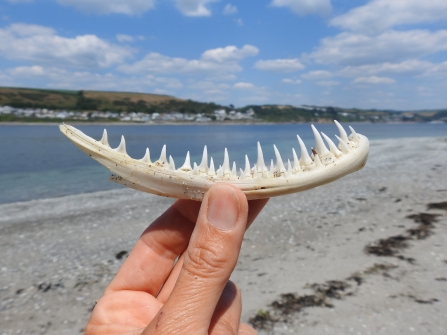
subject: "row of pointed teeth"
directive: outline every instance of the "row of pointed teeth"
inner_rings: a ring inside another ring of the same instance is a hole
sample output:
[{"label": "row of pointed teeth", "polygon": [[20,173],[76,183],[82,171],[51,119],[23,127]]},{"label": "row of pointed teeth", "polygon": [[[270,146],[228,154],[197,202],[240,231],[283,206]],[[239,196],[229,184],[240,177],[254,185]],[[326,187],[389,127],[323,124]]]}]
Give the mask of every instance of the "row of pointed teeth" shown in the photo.
[{"label": "row of pointed teeth", "polygon": [[[238,177],[243,179],[257,173],[262,174],[263,177],[269,177],[282,175],[288,176],[299,171],[308,170],[322,165],[321,159],[328,157],[339,157],[351,151],[350,147],[347,143],[359,143],[359,137],[353,128],[349,127],[352,133],[349,137],[344,129],[339,122],[334,121],[341,135],[336,137],[339,141],[338,148],[329,137],[323,133],[320,134],[313,124],[311,125],[316,143],[316,147],[311,149],[313,155],[309,155],[304,143],[297,134],[297,137],[301,151],[301,156],[299,160],[294,148],[292,149],[293,157],[293,163],[288,160],[286,168],[277,147],[273,145],[276,158],[276,164],[271,160],[270,169],[265,164],[261,145],[257,141],[257,151],[258,153],[257,162],[251,169],[247,154],[245,157],[245,169],[240,171],[238,176],[235,161],[231,168],[227,148],[225,148],[223,165],[222,163],[216,171],[213,158],[210,159],[210,164],[208,167],[208,159],[207,146],[205,145],[201,162],[198,166],[195,162],[191,167],[190,154],[188,150],[185,161],[178,171],[190,172],[194,175],[205,174],[220,177],[227,175]],[[155,164],[171,170],[176,170],[175,164],[171,155],[167,160],[166,149],[166,145],[164,145],[161,152],[160,159],[153,163],[151,162],[149,148],[146,149],[145,155],[140,161],[149,164]],[[122,135],[120,144],[114,150],[127,156],[124,136]],[[105,129],[100,143],[109,147],[107,132]],[[323,137],[328,144],[329,150],[324,143]]]}]

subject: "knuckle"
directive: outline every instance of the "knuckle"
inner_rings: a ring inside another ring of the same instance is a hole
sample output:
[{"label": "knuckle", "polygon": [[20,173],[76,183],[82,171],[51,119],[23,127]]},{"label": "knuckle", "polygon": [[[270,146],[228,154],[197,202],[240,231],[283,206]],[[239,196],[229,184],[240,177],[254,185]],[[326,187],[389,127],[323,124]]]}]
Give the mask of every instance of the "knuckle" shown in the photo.
[{"label": "knuckle", "polygon": [[227,260],[225,256],[217,250],[209,248],[204,245],[198,246],[189,246],[187,254],[188,258],[185,262],[184,266],[187,271],[192,272],[200,276],[209,276],[218,275],[222,272],[225,271],[228,266]]}]

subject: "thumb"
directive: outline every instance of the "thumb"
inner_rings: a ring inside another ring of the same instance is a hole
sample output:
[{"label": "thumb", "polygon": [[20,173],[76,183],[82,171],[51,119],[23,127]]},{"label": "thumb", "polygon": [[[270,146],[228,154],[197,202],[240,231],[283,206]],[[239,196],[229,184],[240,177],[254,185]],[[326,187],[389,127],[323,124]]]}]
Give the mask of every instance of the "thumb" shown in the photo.
[{"label": "thumb", "polygon": [[[198,217],[197,222],[188,247],[184,254],[184,262],[176,284],[169,298],[147,329],[151,329],[154,333],[173,334],[181,333],[188,334],[207,334],[214,311],[224,289],[236,265],[247,224],[248,203],[244,194],[236,187],[223,183],[214,186],[208,191],[203,201]],[[239,317],[235,322],[239,322]]]}]

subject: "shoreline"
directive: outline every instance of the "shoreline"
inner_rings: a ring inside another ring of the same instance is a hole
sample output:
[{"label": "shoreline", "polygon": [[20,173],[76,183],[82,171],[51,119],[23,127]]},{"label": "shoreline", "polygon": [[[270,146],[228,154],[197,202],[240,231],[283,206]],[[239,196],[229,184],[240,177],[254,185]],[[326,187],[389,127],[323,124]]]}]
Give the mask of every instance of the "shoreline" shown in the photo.
[{"label": "shoreline", "polygon": [[[80,126],[84,125],[91,126],[97,125],[100,126],[113,126],[115,125],[120,126],[161,126],[165,125],[180,126],[210,126],[217,125],[215,126],[230,125],[278,125],[301,124],[330,124],[330,121],[316,122],[245,122],[219,122],[216,121],[212,122],[164,122],[140,123],[118,122],[70,122],[69,125]],[[0,122],[0,126],[35,126],[53,126],[53,125],[57,126],[65,122],[61,121],[62,122]],[[395,124],[429,124],[432,122],[388,122],[380,123],[368,122],[343,122],[349,124],[378,124],[382,125]]]}]

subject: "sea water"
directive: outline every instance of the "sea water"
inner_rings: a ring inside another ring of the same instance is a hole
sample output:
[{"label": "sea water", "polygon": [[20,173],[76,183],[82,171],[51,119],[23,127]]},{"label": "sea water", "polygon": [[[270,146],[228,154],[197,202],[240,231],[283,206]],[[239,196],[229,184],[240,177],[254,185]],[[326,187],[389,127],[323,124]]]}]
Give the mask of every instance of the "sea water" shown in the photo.
[{"label": "sea water", "polygon": [[[107,180],[110,172],[82,152],[61,133],[57,125],[0,125],[0,204],[83,193],[123,187]],[[168,156],[172,155],[177,168],[183,164],[187,151],[190,151],[191,161],[200,163],[204,145],[207,144],[208,156],[213,158],[216,169],[223,162],[224,148],[228,149],[231,165],[234,160],[239,168],[244,168],[246,153],[252,166],[256,161],[257,155],[256,144],[258,140],[262,144],[266,164],[270,165],[270,160],[274,159],[273,144],[277,146],[284,161],[292,158],[292,147],[301,155],[296,137],[298,133],[308,147],[314,146],[314,138],[309,124],[278,124],[274,125],[117,125],[106,126],[112,148],[118,146],[122,134],[125,136],[128,155],[134,158],[142,158],[147,147],[149,147],[152,161],[158,159],[162,146],[166,143]],[[357,132],[366,135],[370,140],[391,138],[447,136],[447,124],[377,124],[359,123],[353,125]],[[76,127],[95,139],[101,139],[104,126],[94,125],[81,125]],[[334,124],[318,124],[317,128],[337,142],[333,134],[339,134]]]}]

